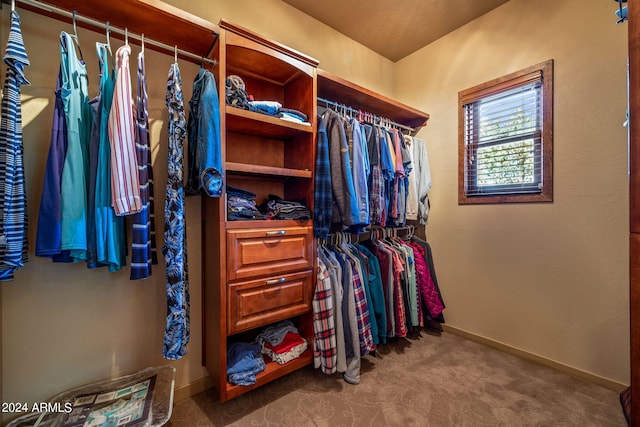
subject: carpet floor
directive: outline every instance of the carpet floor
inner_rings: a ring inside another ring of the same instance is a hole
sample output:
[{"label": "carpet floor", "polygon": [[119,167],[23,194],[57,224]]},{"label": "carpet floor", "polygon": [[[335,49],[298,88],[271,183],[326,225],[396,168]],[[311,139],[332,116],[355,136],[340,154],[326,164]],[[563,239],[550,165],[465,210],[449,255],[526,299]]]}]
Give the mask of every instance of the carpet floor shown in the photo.
[{"label": "carpet floor", "polygon": [[432,335],[422,332],[420,336],[401,340],[381,347],[375,357],[367,356],[362,359],[361,384],[352,385],[344,381],[340,374],[326,376],[309,366],[223,404],[217,401],[216,392],[212,389],[176,403],[168,427],[240,426],[269,427],[292,426],[437,426],[627,426],[616,392],[451,334]]}]

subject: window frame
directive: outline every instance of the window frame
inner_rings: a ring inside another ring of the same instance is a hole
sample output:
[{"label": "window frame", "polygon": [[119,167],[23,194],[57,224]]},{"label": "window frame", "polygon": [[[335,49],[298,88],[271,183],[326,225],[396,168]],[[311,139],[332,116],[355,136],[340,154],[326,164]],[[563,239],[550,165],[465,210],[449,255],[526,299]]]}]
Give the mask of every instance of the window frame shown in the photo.
[{"label": "window frame", "polygon": [[[459,205],[468,204],[487,204],[549,202],[553,202],[553,60],[548,60],[459,92],[458,97],[458,201]],[[468,177],[471,168],[467,160],[467,145],[465,139],[465,105],[472,104],[483,99],[523,86],[529,85],[540,80],[541,94],[542,122],[540,150],[535,155],[541,154],[542,158],[540,162],[542,186],[539,193],[515,193],[516,184],[513,193],[489,194],[468,194]]]}]

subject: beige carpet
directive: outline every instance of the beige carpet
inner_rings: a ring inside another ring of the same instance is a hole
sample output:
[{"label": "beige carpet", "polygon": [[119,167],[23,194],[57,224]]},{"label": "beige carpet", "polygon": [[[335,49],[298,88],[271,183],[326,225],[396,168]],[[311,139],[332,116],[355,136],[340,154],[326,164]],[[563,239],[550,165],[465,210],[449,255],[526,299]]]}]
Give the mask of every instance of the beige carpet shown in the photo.
[{"label": "beige carpet", "polygon": [[361,383],[357,386],[346,383],[339,374],[330,377],[308,367],[223,404],[217,401],[215,391],[210,390],[176,404],[169,426],[177,427],[229,426],[386,426],[627,426],[616,394],[618,393],[448,333],[436,336],[422,332],[420,337],[404,340],[382,347],[377,357],[367,356],[363,359]]}]

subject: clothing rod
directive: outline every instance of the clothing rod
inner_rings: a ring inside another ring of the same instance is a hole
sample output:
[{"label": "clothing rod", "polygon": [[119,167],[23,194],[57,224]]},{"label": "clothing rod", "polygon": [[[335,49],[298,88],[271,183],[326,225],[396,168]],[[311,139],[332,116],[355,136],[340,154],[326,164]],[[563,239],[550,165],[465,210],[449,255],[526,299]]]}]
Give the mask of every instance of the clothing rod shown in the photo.
[{"label": "clothing rod", "polygon": [[353,108],[349,106],[319,97],[317,97],[317,101],[328,105],[332,105],[338,108],[347,108],[350,112],[355,113],[362,112],[372,116],[376,119],[380,119],[390,123],[391,126],[398,127],[406,130],[412,133],[415,133],[415,129],[405,125],[403,125],[394,121],[378,115],[362,110]]},{"label": "clothing rod", "polygon": [[[100,29],[107,30],[107,24],[57,7],[34,0],[16,0],[16,4],[23,4],[65,17],[75,21],[84,23]],[[144,41],[145,45],[151,45],[168,52],[177,52],[180,56],[194,60],[194,62],[205,62],[214,65],[218,64],[216,60],[204,57],[185,50],[156,41],[144,35]],[[142,43],[142,36],[131,32],[129,29],[123,29],[112,26],[109,22],[109,32],[116,33],[125,36],[125,30],[127,38],[132,38]]]},{"label": "clothing rod", "polygon": [[404,225],[406,226],[392,227],[370,226],[357,233],[346,232],[338,232],[330,233],[327,240],[329,240],[333,237],[337,237],[341,235],[346,235],[351,236],[358,239],[358,241],[367,240],[369,239],[377,233],[382,233],[384,236],[394,234],[392,235],[397,236],[399,232],[405,232],[407,235],[412,236],[416,229],[416,226],[412,225]]}]

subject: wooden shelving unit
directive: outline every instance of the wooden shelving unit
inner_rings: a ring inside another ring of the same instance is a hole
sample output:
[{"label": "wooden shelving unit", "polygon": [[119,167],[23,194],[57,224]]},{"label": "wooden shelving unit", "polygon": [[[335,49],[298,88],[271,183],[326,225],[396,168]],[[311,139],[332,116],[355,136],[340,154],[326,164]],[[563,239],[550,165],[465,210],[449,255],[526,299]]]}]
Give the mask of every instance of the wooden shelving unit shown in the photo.
[{"label": "wooden shelving unit", "polygon": [[[311,301],[314,283],[315,260],[312,221],[274,220],[233,221],[227,217],[226,198],[214,199],[203,197],[204,332],[205,362],[223,401],[229,400],[311,363],[313,336]],[[257,100],[277,101],[284,107],[299,111],[308,116],[308,125],[284,120],[276,117],[226,105],[222,96],[220,102],[226,184],[256,194],[256,204],[260,205],[272,194],[287,200],[305,199],[309,208],[313,208],[313,171],[315,163],[316,107],[316,60],[226,21],[221,21],[219,39],[212,56],[220,62],[214,71],[221,87],[219,92],[224,94],[224,81],[228,75],[237,75],[245,84],[245,90]],[[284,319],[292,319],[310,347],[301,357],[283,365],[267,360],[266,370],[258,374],[256,385],[238,386],[227,382],[227,346],[235,341],[250,341],[265,327]]]}]

